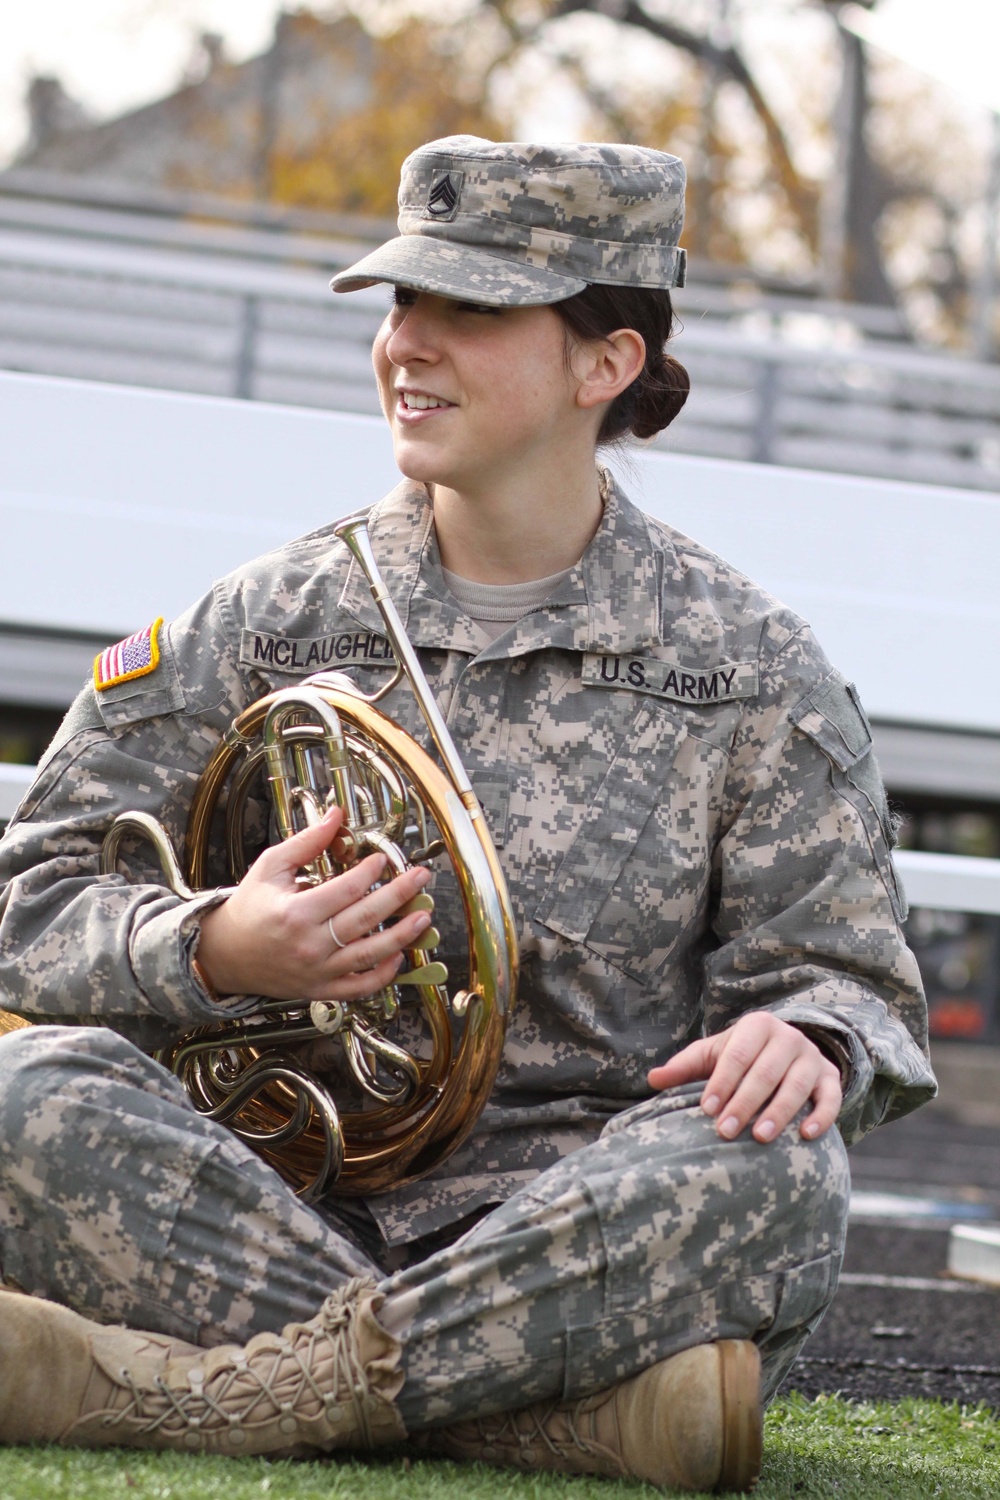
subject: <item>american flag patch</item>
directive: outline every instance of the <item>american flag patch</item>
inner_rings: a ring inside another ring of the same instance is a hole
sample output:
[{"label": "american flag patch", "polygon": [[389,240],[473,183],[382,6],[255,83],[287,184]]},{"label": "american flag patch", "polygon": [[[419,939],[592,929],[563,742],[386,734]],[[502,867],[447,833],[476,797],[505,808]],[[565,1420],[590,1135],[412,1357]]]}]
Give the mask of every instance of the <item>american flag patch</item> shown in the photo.
[{"label": "american flag patch", "polygon": [[98,692],[153,672],[159,664],[158,632],[164,620],[160,617],[144,629],[109,647],[97,656],[94,663],[94,684]]}]

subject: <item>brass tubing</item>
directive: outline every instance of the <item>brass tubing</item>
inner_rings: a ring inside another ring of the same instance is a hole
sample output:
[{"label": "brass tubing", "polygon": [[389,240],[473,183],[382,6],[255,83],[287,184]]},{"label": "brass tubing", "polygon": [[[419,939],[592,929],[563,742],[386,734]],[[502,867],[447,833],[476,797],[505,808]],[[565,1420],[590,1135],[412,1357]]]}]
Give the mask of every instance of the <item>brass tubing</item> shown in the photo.
[{"label": "brass tubing", "polygon": [[[468,989],[450,1001],[431,947],[407,949],[408,972],[436,981],[400,986],[396,995],[384,994],[385,1016],[414,993],[430,1035],[431,1059],[414,1059],[383,1034],[379,997],[352,1003],[323,1030],[311,1023],[306,1002],[261,1001],[259,1024],[237,1021],[199,1029],[160,1055],[185,1081],[197,1108],[225,1120],[306,1196],[320,1196],[337,1170],[336,1192],[361,1196],[407,1184],[439,1166],[470,1134],[492,1090],[516,989],[518,961],[516,936],[506,883],[477,798],[378,569],[363,518],[351,517],[336,529],[365,573],[398,663],[392,682],[368,699],[340,674],[325,672],[263,698],[241,712],[211,758],[195,789],[187,829],[183,872],[160,825],[125,814],[117,840],[129,834],[151,837],[171,884],[186,895],[206,889],[213,821],[228,791],[226,838],[233,878],[239,880],[248,868],[242,827],[254,777],[266,765],[279,830],[285,838],[322,815],[328,795],[345,809],[341,836],[309,869],[309,878],[322,881],[368,850],[381,850],[396,873],[408,865],[398,840],[413,839],[413,824],[425,848],[437,829],[459,885],[470,957]],[[321,1083],[286,1052],[289,1046],[325,1035],[338,1037],[372,1107],[341,1111]],[[404,675],[410,684],[445,770],[373,703]],[[325,755],[325,778],[320,776],[312,758],[318,749]],[[453,1015],[463,1023],[457,1050],[453,1043]],[[118,846],[110,840],[106,858],[113,864]]]},{"label": "brass tubing", "polygon": [[[457,1056],[451,1057],[451,1023],[445,1000],[435,987],[417,991],[435,1045],[431,1063],[421,1065],[421,1081],[411,1112],[394,1105],[382,1110],[340,1112],[345,1156],[336,1191],[350,1196],[386,1190],[417,1179],[445,1159],[470,1133],[489,1095],[499,1061],[516,972],[516,947],[506,890],[483,818],[470,819],[463,801],[439,766],[397,725],[360,696],[341,686],[329,688],[318,678],[311,685],[336,712],[348,737],[358,736],[376,763],[381,757],[406,767],[406,778],[437,827],[459,879],[472,957],[469,989],[476,994],[465,1013],[462,1039]],[[186,843],[188,880],[192,886],[203,885],[206,872],[205,831],[211,825],[215,806],[241,748],[258,733],[278,694],[273,694],[245,710],[208,765],[193,800]],[[288,1168],[300,1181],[312,1175],[322,1145],[309,1130],[297,1144]],[[412,967],[422,966],[429,955],[414,949],[407,957]],[[255,1046],[254,1027],[245,1027],[245,1045]],[[231,1027],[221,1045],[237,1045]],[[289,730],[312,740],[304,725]]]},{"label": "brass tubing", "polygon": [[366,576],[372,598],[380,613],[396,658],[414,693],[437,750],[455,788],[464,799],[466,794],[472,798],[471,816],[482,816],[472,786],[444,718],[431,692],[418,658],[378,568],[368,530],[366,513],[358,513],[341,520],[334,528],[334,533],[346,544]]}]

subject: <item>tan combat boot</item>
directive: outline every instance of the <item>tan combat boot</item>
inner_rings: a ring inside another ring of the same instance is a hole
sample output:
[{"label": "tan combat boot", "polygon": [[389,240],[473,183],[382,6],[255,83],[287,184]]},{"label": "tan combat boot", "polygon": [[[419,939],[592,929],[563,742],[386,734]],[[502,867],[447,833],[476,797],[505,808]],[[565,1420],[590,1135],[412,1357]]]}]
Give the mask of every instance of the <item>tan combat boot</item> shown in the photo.
[{"label": "tan combat boot", "polygon": [[575,1401],[540,1403],[518,1411],[455,1424],[420,1435],[417,1440],[423,1449],[454,1458],[528,1470],[551,1469],[567,1473],[634,1477],[670,1489],[698,1491],[751,1489],[759,1474],[762,1449],[762,1417],[759,1352],[753,1342],[729,1340],[690,1348],[597,1395]]},{"label": "tan combat boot", "polygon": [[355,1279],[328,1297],[319,1314],[306,1324],[288,1324],[280,1335],[263,1332],[243,1347],[230,1345],[208,1350],[154,1334],[98,1325],[56,1304],[10,1291],[0,1291],[0,1444],[51,1442],[83,1447],[117,1446],[217,1453],[298,1455],[319,1449],[368,1448],[407,1436],[394,1401],[403,1383],[398,1342],[381,1328],[374,1315],[382,1301],[372,1280]]}]

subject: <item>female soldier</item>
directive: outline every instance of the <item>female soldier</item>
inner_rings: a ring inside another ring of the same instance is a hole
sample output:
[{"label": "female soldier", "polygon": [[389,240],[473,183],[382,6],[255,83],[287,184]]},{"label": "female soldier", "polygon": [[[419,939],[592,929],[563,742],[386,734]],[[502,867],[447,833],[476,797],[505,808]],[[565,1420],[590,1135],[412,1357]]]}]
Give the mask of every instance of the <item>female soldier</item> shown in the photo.
[{"label": "female soldier", "polygon": [[[849,1181],[842,1144],[931,1096],[918,974],[900,934],[889,822],[863,711],[801,622],[720,559],[635,510],[594,456],[597,444],[661,430],[684,403],[686,375],[666,354],[672,286],[682,281],[682,166],[674,157],[632,146],[530,147],[457,136],[417,150],[402,167],[400,236],[333,280],[338,292],[383,281],[395,290],[373,357],[403,483],[370,514],[375,553],[485,807],[510,887],[521,942],[522,986],[496,1088],[471,1140],[430,1179],[359,1203],[333,1197],[311,1210],[224,1128],[194,1113],[181,1087],[145,1054],[196,1024],[252,1009],[252,998],[350,1000],[386,986],[427,914],[385,925],[427,878],[417,870],[375,888],[377,857],[315,889],[299,889],[295,873],[335,838],[340,815],[263,852],[237,890],[179,902],[151,869],[142,884],[96,874],[102,836],[122,809],[152,811],[179,838],[195,778],[236,713],[309,661],[307,645],[345,637],[360,685],[378,681],[378,617],[345,549],[326,528],[236,572],[176,623],[98,658],[95,685],[78,698],[4,842],[3,1002],[35,1020],[101,1023],[31,1027],[0,1043],[0,1251],[11,1292],[3,1297],[0,1438],[262,1452],[371,1445],[412,1433],[440,1451],[524,1466],[634,1475],[690,1489],[749,1485],[759,1463],[759,1412],[835,1291]],[[389,712],[416,731],[410,697],[394,695]]]}]

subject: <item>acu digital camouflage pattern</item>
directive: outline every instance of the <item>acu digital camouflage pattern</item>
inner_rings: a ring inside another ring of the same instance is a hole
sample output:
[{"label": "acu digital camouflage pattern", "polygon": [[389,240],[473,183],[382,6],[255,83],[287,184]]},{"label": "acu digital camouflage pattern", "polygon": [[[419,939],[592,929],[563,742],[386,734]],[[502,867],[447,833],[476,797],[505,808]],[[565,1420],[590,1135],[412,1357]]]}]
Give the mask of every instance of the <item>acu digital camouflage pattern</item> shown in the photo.
[{"label": "acu digital camouflage pattern", "polygon": [[[605,519],[586,553],[552,598],[492,642],[461,610],[444,585],[426,490],[404,482],[371,514],[374,551],[483,804],[509,885],[521,947],[521,986],[495,1091],[471,1139],[431,1179],[368,1201],[367,1207],[390,1244],[434,1234],[529,1184],[538,1171],[594,1140],[609,1118],[647,1095],[646,1071],[706,1030],[717,1033],[750,1009],[767,1009],[809,1032],[840,1064],[846,1090],[839,1125],[849,1143],[874,1125],[917,1106],[933,1094],[918,969],[901,936],[887,815],[863,713],[802,622],[712,554],[636,510],[605,475]],[[114,815],[129,808],[154,813],[180,842],[194,785],[219,738],[249,701],[335,663],[372,691],[391,666],[365,578],[327,527],[235,572],[163,633],[158,671],[100,694],[81,693],[0,847],[0,991],[5,1005],[32,1018],[104,1022],[149,1050],[206,1021],[251,1010],[253,1000],[212,1001],[191,969],[200,913],[215,895],[187,907],[165,889],[149,850],[137,844],[124,878],[97,876],[100,843]],[[434,885],[443,956],[457,981],[464,955],[464,928],[443,872]],[[425,744],[428,736],[414,698],[404,685],[386,699],[385,710]],[[697,699],[698,682],[721,684],[736,664],[731,694]],[[676,698],[660,693],[680,664]]]},{"label": "acu digital camouflage pattern", "polygon": [[26,1291],[56,1299],[100,1321],[125,1323],[212,1347],[313,1317],[327,1295],[359,1274],[375,1276],[386,1299],[378,1321],[402,1343],[403,1388],[397,1403],[408,1430],[519,1407],[531,1400],[592,1394],[690,1345],[721,1338],[756,1337],[762,1352],[766,1394],[771,1395],[833,1295],[841,1258],[849,1188],[845,1150],[836,1130],[811,1144],[787,1130],[771,1145],[721,1141],[698,1105],[699,1089],[675,1090],[635,1105],[610,1121],[598,1140],[545,1171],[451,1245],[415,1247],[410,1264],[391,1273],[359,1244],[350,1203],[329,1205],[322,1216],[301,1204],[279,1178],[221,1125],[196,1115],[179,1082],[107,1028],[37,1027],[0,1039],[0,1242],[5,1276]]},{"label": "acu digital camouflage pattern", "polygon": [[[247,702],[336,664],[371,691],[391,666],[365,579],[327,527],[237,571],[165,632],[156,673],[77,700],[0,848],[0,981],[4,1004],[30,1017],[75,1023],[22,1031],[0,1041],[0,1256],[5,1276],[105,1320],[120,1319],[212,1344],[312,1315],[334,1284],[378,1267],[388,1299],[380,1316],[404,1344],[403,1418],[411,1427],[601,1387],[696,1341],[750,1333],[760,1341],[771,1390],[833,1294],[842,1244],[848,1177],[839,1133],[806,1144],[789,1128],[772,1144],[720,1141],[693,1088],[649,1098],[645,1070],[706,1030],[719,1031],[749,1009],[767,1008],[812,1034],[840,1063],[846,1089],[839,1127],[847,1141],[932,1095],[917,969],[900,936],[886,809],[861,708],[802,623],[711,553],[637,512],[604,475],[605,519],[587,552],[549,601],[490,642],[444,587],[426,490],[405,482],[372,513],[374,550],[485,808],[511,889],[522,949],[522,986],[495,1092],[472,1138],[431,1180],[375,1198],[307,1208],[226,1129],[195,1114],[180,1085],[128,1041],[149,1050],[201,1022],[251,1009],[252,1001],[214,1002],[191,966],[206,896],[188,907],[169,894],[142,846],[129,855],[128,878],[97,876],[102,835],[121,809],[154,812],[180,840],[193,787],[219,737]],[[442,874],[435,890],[445,958],[458,970],[458,921]],[[389,697],[387,710],[422,740],[426,730],[405,687]]]},{"label": "acu digital camouflage pattern", "polygon": [[595,282],[660,289],[684,284],[686,254],[677,246],[683,224],[685,169],[679,158],[649,148],[629,145],[496,143],[473,136],[452,136],[428,144],[413,152],[403,164],[399,192],[399,236],[332,279],[334,291],[351,292],[381,281],[492,305],[537,305],[563,300]]}]

